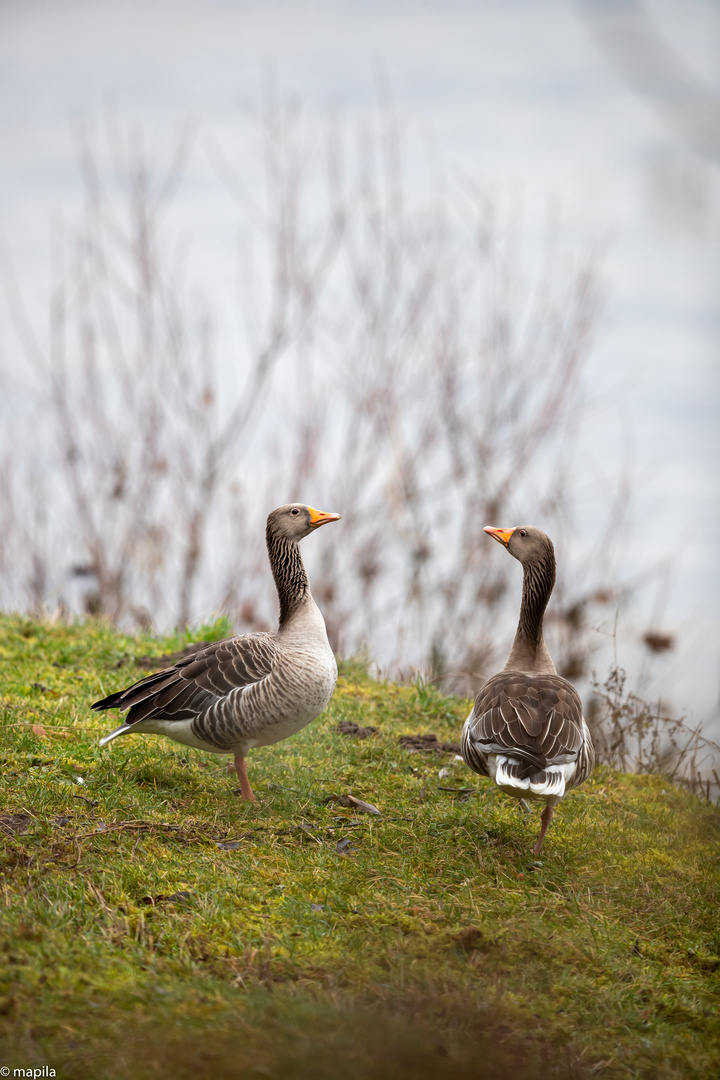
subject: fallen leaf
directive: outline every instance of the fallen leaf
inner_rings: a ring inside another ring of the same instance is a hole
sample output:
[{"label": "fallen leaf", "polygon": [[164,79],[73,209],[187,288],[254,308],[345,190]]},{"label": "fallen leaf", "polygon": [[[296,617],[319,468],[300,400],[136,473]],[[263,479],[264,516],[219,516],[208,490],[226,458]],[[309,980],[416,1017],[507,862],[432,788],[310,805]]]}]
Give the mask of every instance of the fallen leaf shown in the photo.
[{"label": "fallen leaf", "polygon": [[341,795],[338,801],[341,807],[355,807],[356,810],[361,810],[365,813],[380,813],[377,807],[373,807],[371,802],[365,802],[361,799],[357,799],[354,795]]},{"label": "fallen leaf", "polygon": [[[343,795],[329,797],[336,800],[339,805],[346,807],[352,807],[363,812],[376,815],[380,815],[381,811],[375,806],[357,798],[351,794],[343,794]],[[330,801],[328,798],[326,801]]]}]

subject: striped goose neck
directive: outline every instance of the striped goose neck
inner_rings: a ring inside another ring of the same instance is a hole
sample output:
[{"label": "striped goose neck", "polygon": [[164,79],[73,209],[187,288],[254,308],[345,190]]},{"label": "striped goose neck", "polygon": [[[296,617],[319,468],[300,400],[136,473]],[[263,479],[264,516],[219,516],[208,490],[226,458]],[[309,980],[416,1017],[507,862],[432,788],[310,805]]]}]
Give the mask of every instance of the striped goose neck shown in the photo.
[{"label": "striped goose neck", "polygon": [[523,589],[519,621],[512,649],[506,665],[506,669],[555,673],[555,668],[544,641],[543,632],[544,613],[555,583],[556,567],[554,552],[551,546],[540,560],[524,564]]},{"label": "striped goose neck", "polygon": [[286,537],[279,536],[269,528],[266,533],[267,549],[280,604],[280,628],[285,623],[293,612],[310,593],[309,582],[297,542]]}]

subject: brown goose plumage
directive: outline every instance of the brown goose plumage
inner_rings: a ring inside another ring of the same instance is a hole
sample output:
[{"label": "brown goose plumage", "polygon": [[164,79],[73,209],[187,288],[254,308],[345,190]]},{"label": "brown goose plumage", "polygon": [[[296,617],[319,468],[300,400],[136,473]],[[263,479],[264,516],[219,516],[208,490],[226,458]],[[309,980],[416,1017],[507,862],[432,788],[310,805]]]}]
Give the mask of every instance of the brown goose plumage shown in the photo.
[{"label": "brown goose plumage", "polygon": [[484,530],[498,540],[523,564],[524,573],[522,602],[517,633],[505,668],[482,687],[462,731],[462,755],[475,772],[491,777],[502,790],[518,798],[544,799],[546,804],[542,816],[542,827],[534,851],[539,852],[555,806],[569,789],[583,782],[591,774],[595,756],[578,693],[568,681],[558,676],[542,635],[543,615],[555,581],[555,559],[552,541],[537,528],[499,529],[488,527]]},{"label": "brown goose plumage", "polygon": [[93,704],[92,708],[129,710],[124,723],[101,741],[101,746],[120,736],[134,732],[163,734],[178,742],[215,753],[233,754],[243,797],[255,801],[247,775],[245,759],[249,748],[278,742],[302,729],[322,712],[332,696],[337,678],[336,662],[328,641],[324,621],[313,599],[297,543],[320,525],[340,519],[338,514],[325,514],[303,504],[287,504],[269,514],[266,531],[268,554],[280,601],[280,625],[275,633],[251,633],[210,644],[183,658],[173,667],[158,672],[125,689]]}]

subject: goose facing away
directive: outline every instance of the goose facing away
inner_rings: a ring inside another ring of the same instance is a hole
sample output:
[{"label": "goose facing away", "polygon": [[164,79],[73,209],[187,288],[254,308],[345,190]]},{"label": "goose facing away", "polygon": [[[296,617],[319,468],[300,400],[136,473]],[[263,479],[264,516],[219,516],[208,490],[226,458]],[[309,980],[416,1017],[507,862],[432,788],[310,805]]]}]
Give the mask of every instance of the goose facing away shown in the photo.
[{"label": "goose facing away", "polygon": [[321,512],[303,504],[287,504],[273,511],[267,519],[266,544],[280,604],[278,631],[249,633],[203,646],[179,662],[93,704],[92,708],[129,710],[123,724],[100,741],[102,745],[129,733],[152,733],[165,735],[177,742],[214,753],[233,755],[243,798],[256,802],[247,776],[246,757],[250,748],[278,742],[300,731],[324,710],[334,691],[337,678],[336,661],[328,641],[324,620],[313,598],[298,545],[302,538],[326,523],[338,520],[341,515]]},{"label": "goose facing away", "polygon": [[539,853],[555,807],[568,790],[585,781],[594,767],[594,751],[578,693],[568,681],[557,674],[543,637],[543,615],[555,582],[556,564],[552,541],[540,529],[529,527],[502,529],[486,526],[485,531],[501,543],[524,566],[523,589],[518,629],[504,670],[485,682],[462,729],[462,756],[474,771],[492,778],[501,790],[519,799],[527,798],[545,800],[540,833],[533,852]]}]

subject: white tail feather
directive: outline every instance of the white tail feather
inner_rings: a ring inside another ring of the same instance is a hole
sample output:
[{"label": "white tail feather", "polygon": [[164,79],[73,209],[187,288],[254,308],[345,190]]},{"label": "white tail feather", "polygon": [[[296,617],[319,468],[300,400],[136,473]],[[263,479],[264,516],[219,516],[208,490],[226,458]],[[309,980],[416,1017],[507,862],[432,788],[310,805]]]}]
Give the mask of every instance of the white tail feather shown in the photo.
[{"label": "white tail feather", "polygon": [[519,792],[528,791],[530,787],[530,778],[519,778],[511,774],[511,768],[517,764],[517,760],[501,756],[498,756],[495,761],[496,765],[494,779],[497,786],[506,789],[510,788],[515,789]]},{"label": "white tail feather", "polygon": [[561,798],[565,795],[565,778],[563,774],[560,770],[546,770],[545,773],[546,780],[540,783],[529,783],[530,791],[535,795],[543,797],[550,796]]},{"label": "white tail feather", "polygon": [[100,746],[105,746],[113,740],[118,737],[129,732],[132,728],[128,725],[124,724],[106,736],[101,739],[99,743]]},{"label": "white tail feather", "polygon": [[494,780],[497,786],[508,793],[515,794],[520,798],[525,792],[535,797],[549,797],[560,799],[564,797],[566,784],[565,769],[561,766],[545,769],[545,779],[541,782],[533,782],[529,776],[521,778],[513,774],[521,762],[516,758],[498,755],[495,760]]}]

